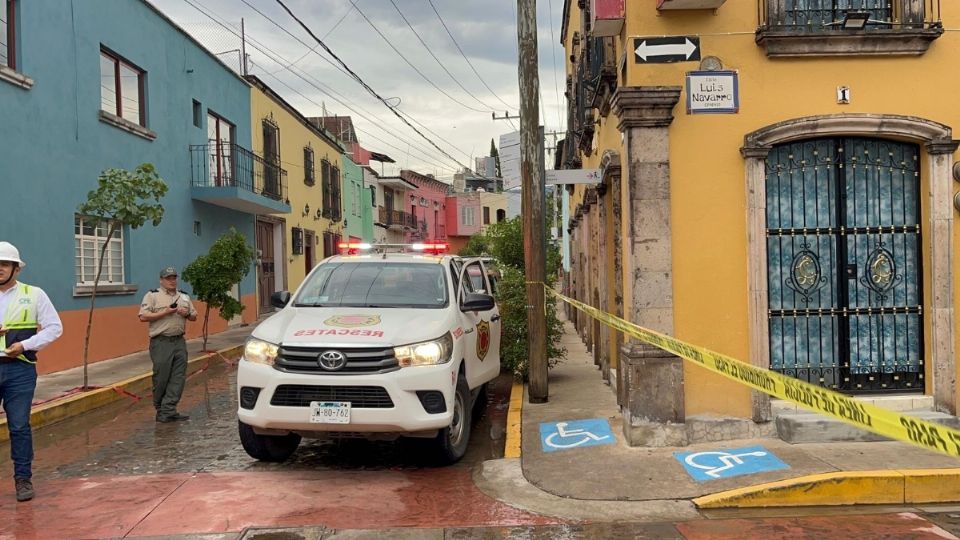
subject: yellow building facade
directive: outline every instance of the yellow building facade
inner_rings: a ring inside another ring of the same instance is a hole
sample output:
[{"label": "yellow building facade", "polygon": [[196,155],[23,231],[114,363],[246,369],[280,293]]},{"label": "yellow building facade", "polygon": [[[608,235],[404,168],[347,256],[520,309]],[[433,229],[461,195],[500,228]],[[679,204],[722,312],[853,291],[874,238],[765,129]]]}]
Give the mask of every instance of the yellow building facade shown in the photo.
[{"label": "yellow building facade", "polygon": [[[667,9],[672,3],[597,2],[565,2],[562,38],[567,54],[568,133],[562,148],[563,168],[602,169],[604,182],[596,187],[577,186],[571,197],[571,269],[564,285],[573,296],[638,324],[769,369],[865,399],[883,395],[925,398],[936,410],[957,413],[958,290],[960,286],[958,208],[960,168],[954,172],[956,128],[960,130],[960,109],[953,105],[950,90],[960,81],[950,62],[960,51],[960,34],[944,30],[960,24],[960,4],[910,0],[885,1],[862,13],[824,7],[830,2],[786,0],[700,0],[675,3],[711,9]],[[625,339],[578,314],[571,314],[605,374],[614,383],[624,414],[624,431],[635,444],[684,444],[697,439],[686,425],[705,417],[731,418],[740,428],[697,435],[706,438],[751,435],[768,430],[778,406],[765,396],[650,347]]]},{"label": "yellow building facade", "polygon": [[283,196],[289,199],[291,212],[286,215],[257,216],[258,289],[262,309],[270,309],[269,298],[274,291],[296,289],[308,273],[321,259],[334,253],[343,231],[342,212],[341,159],[344,151],[341,143],[325,130],[315,125],[257,77],[248,75],[247,80],[251,83],[252,133],[254,151],[269,163],[278,163],[286,180],[287,191]]}]

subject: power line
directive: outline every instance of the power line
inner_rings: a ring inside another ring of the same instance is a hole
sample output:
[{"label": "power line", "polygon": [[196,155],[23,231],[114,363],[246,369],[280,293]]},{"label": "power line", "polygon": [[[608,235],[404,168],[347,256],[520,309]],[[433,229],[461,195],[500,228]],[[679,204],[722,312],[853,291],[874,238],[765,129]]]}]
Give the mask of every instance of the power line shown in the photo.
[{"label": "power line", "polygon": [[325,51],[348,71],[354,79],[370,93],[385,105],[388,109],[416,133],[444,155],[459,166],[463,168],[468,168],[436,144],[433,140],[429,138],[413,125],[393,107],[388,104],[385,99],[374,90],[355,73],[324,43],[284,4],[283,0],[275,0],[314,40],[318,42]]},{"label": "power line", "polygon": [[457,49],[478,78],[488,91],[502,103],[510,109],[517,110],[517,107],[511,106],[502,99],[493,91],[473,65],[462,49],[450,30],[447,26],[444,20],[438,11],[432,0],[427,0],[449,36],[454,43]]},{"label": "power line", "polygon": [[[274,52],[254,39],[247,36],[248,41],[267,58],[279,65],[284,65],[282,56]],[[183,0],[215,23],[234,35],[236,37],[242,37],[237,32],[200,7],[195,4],[190,0]],[[302,76],[292,69],[289,69],[290,73],[303,80],[321,92],[328,95],[349,110],[356,112],[353,108],[325,91]],[[356,113],[362,118],[381,128],[385,132],[409,144],[409,140],[404,138],[381,127],[379,122],[376,122],[361,114]],[[402,152],[407,152],[382,140],[370,134],[373,138],[382,142],[386,145]],[[290,86],[275,77],[274,78],[290,89]],[[417,147],[418,152],[422,152],[421,148]],[[455,170],[447,167],[446,170]],[[437,166],[434,162],[430,164]],[[431,158],[425,160],[429,162]]]},{"label": "power line", "polygon": [[[345,19],[352,11],[355,6],[351,6],[329,30],[324,35],[322,39],[326,39]],[[309,55],[316,52],[316,50],[320,46],[315,46],[304,53],[299,57],[284,67],[287,68],[297,64]],[[271,75],[278,73],[284,69],[281,69],[271,73]]]},{"label": "power line", "polygon": [[[333,66],[342,73],[355,80],[396,115],[402,121],[409,126],[409,124],[404,117],[405,116],[435,136],[442,139],[442,137],[433,132],[417,121],[410,115],[401,110],[398,106],[393,106],[388,103],[368,86],[358,75],[350,70],[342,60],[330,51],[322,41],[318,40],[320,44],[330,55],[336,59],[339,65],[316,52],[318,56]],[[309,49],[310,45],[305,42],[246,0],[240,0],[245,4],[285,33],[302,44]],[[428,138],[423,138],[448,157],[449,155]],[[470,156],[466,152],[447,142],[449,146],[465,156]],[[292,12],[281,3],[288,13]],[[311,38],[318,39],[311,32]],[[302,27],[307,27],[297,19]],[[423,137],[422,133],[417,133]],[[459,166],[464,167],[458,162]]]},{"label": "power line", "polygon": [[442,94],[451,100],[465,108],[477,112],[487,112],[487,110],[478,109],[468,105],[457,99],[441,88],[429,78],[397,49],[397,48],[385,35],[366,15],[356,4],[354,0],[349,0],[356,10],[388,45],[395,52],[422,78]]},{"label": "power line", "polygon": [[481,100],[466,88],[444,65],[437,57],[404,15],[394,0],[390,0],[391,3],[406,24],[431,56],[446,74],[463,90],[471,97],[483,106],[490,110],[494,109]]}]

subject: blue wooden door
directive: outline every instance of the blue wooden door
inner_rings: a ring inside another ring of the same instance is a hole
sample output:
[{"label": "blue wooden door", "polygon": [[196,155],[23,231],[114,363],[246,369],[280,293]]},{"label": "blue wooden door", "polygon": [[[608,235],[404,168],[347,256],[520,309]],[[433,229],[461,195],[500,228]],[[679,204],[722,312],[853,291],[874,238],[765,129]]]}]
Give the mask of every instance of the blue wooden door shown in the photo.
[{"label": "blue wooden door", "polygon": [[916,145],[866,138],[833,138],[802,141],[775,147],[768,156],[766,180],[770,357],[772,369],[812,383],[852,393],[923,390],[922,291],[920,261],[919,149]]}]

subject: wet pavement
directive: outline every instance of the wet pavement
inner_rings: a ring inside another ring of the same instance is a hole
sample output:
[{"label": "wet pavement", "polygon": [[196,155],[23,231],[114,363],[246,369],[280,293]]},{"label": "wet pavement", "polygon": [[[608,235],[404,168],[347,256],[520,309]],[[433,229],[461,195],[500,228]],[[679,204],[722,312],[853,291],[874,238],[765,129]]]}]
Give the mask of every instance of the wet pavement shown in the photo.
[{"label": "wet pavement", "polygon": [[[0,505],[0,536],[22,538],[98,538],[238,531],[257,525],[296,525],[319,524],[340,528],[419,527],[538,524],[557,523],[557,519],[518,510],[485,496],[472,483],[473,468],[483,461],[502,457],[511,380],[507,375],[492,382],[485,415],[473,426],[469,451],[461,462],[451,467],[434,467],[416,442],[371,442],[363,440],[315,441],[305,439],[295,455],[285,463],[261,463],[247,456],[238,440],[236,418],[235,365],[217,361],[190,379],[179,409],[190,416],[190,421],[156,424],[150,396],[122,401],[35,431],[34,481],[38,497],[30,503]],[[0,476],[13,476],[9,455],[0,456]],[[12,484],[0,483],[0,497],[13,502]]]}]

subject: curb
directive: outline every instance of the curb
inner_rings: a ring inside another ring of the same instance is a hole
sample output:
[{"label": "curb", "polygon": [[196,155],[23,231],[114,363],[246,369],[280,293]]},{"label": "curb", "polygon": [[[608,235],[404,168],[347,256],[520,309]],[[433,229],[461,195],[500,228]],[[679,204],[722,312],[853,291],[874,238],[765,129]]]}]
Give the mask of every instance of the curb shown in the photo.
[{"label": "curb", "polygon": [[[110,385],[43,404],[31,410],[30,421],[32,429],[37,429],[86,412],[125,398],[124,392],[135,394],[152,388],[152,371]],[[198,356],[188,360],[187,373],[188,377],[204,368],[204,363],[220,356],[236,356],[243,352],[244,345],[239,345]],[[0,429],[0,442],[9,440],[9,429]],[[0,428],[7,426],[7,419],[0,420]]]},{"label": "curb", "polygon": [[695,498],[691,501],[700,509],[824,506],[879,504],[899,505],[904,504],[960,503],[960,469],[949,469],[880,470],[866,471],[844,471],[804,476],[791,479],[745,487]]},{"label": "curb", "polygon": [[504,458],[521,458],[521,439],[522,405],[523,401],[524,387],[522,383],[514,382],[511,392],[507,416],[506,435],[504,454]]}]

